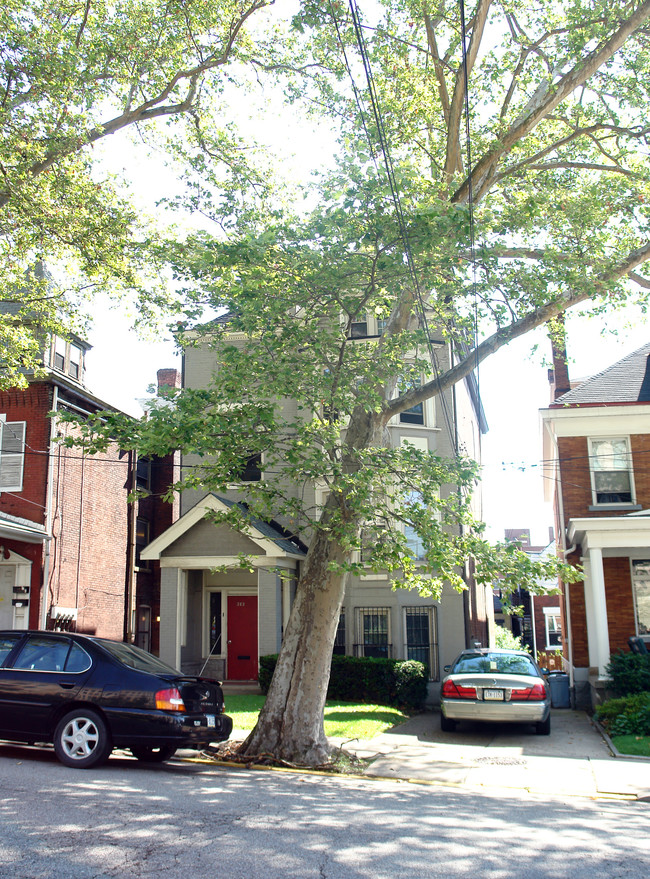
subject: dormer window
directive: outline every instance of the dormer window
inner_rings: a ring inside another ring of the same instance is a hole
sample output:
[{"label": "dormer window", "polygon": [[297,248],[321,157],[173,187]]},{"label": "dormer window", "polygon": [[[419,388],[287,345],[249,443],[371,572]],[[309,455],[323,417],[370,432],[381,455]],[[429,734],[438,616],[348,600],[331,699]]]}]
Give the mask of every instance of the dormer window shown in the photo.
[{"label": "dormer window", "polygon": [[84,352],[82,347],[59,336],[56,336],[53,341],[51,351],[51,364],[54,369],[70,377],[76,381],[81,382],[83,373],[83,358]]}]

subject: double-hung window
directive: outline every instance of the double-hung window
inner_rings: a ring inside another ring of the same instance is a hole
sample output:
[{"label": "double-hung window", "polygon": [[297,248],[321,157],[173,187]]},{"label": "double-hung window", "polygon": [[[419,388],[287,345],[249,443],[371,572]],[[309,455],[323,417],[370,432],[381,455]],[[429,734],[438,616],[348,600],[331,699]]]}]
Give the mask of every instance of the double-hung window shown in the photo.
[{"label": "double-hung window", "polygon": [[594,505],[615,504],[629,504],[634,503],[634,492],[632,466],[632,461],[628,438],[623,437],[615,438],[594,438],[589,440],[590,468],[591,468],[593,501]]},{"label": "double-hung window", "polygon": [[545,624],[546,650],[553,650],[561,647],[561,621],[560,608],[559,607],[547,607],[543,608]]},{"label": "double-hung window", "polygon": [[26,422],[7,422],[4,416],[0,416],[0,491],[22,491],[23,483]]},{"label": "double-hung window", "polygon": [[357,607],[356,612],[356,634],[355,655],[369,657],[390,658],[392,646],[390,642],[390,607]]},{"label": "double-hung window", "polygon": [[650,635],[650,559],[636,560],[632,562],[632,580],[635,603],[637,634],[645,637],[646,641]]}]

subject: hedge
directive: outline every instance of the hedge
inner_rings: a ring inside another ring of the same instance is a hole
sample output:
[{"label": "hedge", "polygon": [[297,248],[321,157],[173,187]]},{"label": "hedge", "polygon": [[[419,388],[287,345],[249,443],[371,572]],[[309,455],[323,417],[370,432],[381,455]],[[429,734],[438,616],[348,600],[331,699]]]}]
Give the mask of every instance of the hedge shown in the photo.
[{"label": "hedge", "polygon": [[650,654],[638,654],[620,651],[612,655],[606,670],[610,678],[613,691],[619,696],[623,696],[631,694],[650,691]]},{"label": "hedge", "polygon": [[[364,658],[348,656],[334,655],[327,695],[328,700],[374,704],[391,705],[410,710],[420,710],[424,705],[427,693],[427,669],[423,663],[412,660],[398,660],[382,658]],[[277,655],[260,656],[259,684],[265,695],[268,691],[277,660]]]},{"label": "hedge", "polygon": [[598,706],[595,713],[596,719],[600,722],[610,735],[615,736],[632,734],[650,736],[650,692],[641,692],[618,698],[611,699]]}]

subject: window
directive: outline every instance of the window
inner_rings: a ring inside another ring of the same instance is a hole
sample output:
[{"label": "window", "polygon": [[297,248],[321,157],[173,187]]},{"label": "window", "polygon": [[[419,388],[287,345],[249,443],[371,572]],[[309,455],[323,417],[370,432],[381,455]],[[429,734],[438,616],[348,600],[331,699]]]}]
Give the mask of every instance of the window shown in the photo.
[{"label": "window", "polygon": [[334,642],[333,653],[335,655],[345,655],[346,637],[345,614],[343,610],[340,615]]},{"label": "window", "polygon": [[389,320],[388,318],[377,318],[377,329],[378,335],[382,336],[388,324]]},{"label": "window", "polygon": [[543,607],[545,622],[546,644],[546,649],[555,649],[561,647],[561,633],[562,635],[560,607]]},{"label": "window", "polygon": [[367,319],[352,321],[350,325],[350,338],[366,338],[368,335],[368,326]]},{"label": "window", "polygon": [[136,520],[135,547],[135,563],[137,567],[142,568],[149,567],[149,562],[145,560],[141,560],[140,556],[142,551],[149,543],[150,524],[147,519],[138,517]]},{"label": "window", "polygon": [[78,381],[81,381],[83,369],[83,350],[81,346],[67,341],[63,337],[56,336],[53,340],[51,351],[51,364],[53,368],[65,374]]},{"label": "window", "polygon": [[66,341],[60,337],[56,336],[54,343],[54,348],[53,363],[54,367],[62,372],[65,372],[66,348]]},{"label": "window", "polygon": [[355,656],[389,658],[392,652],[392,645],[390,641],[390,608],[380,607],[376,608],[356,608],[356,633]]},{"label": "window", "polygon": [[245,461],[244,465],[239,475],[238,481],[245,482],[249,482],[260,481],[262,477],[262,458],[261,454],[250,455]]},{"label": "window", "polygon": [[69,365],[69,371],[70,376],[78,380],[80,379],[81,373],[82,350],[74,344],[70,344]]},{"label": "window", "polygon": [[[401,412],[399,416],[400,423],[422,425],[424,425],[424,403],[419,403]],[[399,392],[404,394],[407,390],[418,389],[421,385],[421,379],[418,377],[411,379],[408,383],[404,380],[400,383]]]},{"label": "window", "polygon": [[26,422],[8,422],[4,420],[4,416],[0,416],[0,491],[22,491],[24,463],[24,455]]},{"label": "window", "polygon": [[210,654],[215,654],[219,655],[225,652],[221,643],[222,633],[222,591],[209,591],[209,632]]},{"label": "window", "polygon": [[[426,555],[426,551],[424,543],[421,537],[413,525],[404,524],[404,533],[406,541],[406,545],[409,552],[415,560],[423,560]],[[406,505],[417,505],[422,503],[422,495],[418,492],[412,490],[406,498]]]},{"label": "window", "polygon": [[439,676],[438,667],[436,611],[436,607],[405,607],[404,612],[405,638],[405,648],[406,658],[424,663],[427,667],[429,680],[437,680]]},{"label": "window", "polygon": [[138,458],[136,466],[136,484],[138,489],[149,491],[151,487],[151,463],[149,459],[144,457],[142,458]]},{"label": "window", "polygon": [[636,560],[632,562],[632,579],[636,613],[637,634],[641,636],[650,636],[650,560]]},{"label": "window", "polygon": [[593,500],[594,504],[633,504],[632,462],[627,438],[590,439],[590,458],[592,481]]}]

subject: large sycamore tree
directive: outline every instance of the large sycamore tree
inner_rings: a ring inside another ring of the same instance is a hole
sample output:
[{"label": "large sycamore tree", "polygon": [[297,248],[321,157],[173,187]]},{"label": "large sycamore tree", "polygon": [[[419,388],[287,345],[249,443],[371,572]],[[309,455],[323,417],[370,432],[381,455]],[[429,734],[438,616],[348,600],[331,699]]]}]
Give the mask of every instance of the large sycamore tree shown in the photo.
[{"label": "large sycamore tree", "polygon": [[[96,159],[108,141],[115,151],[146,153],[148,146],[187,157],[204,153],[213,161],[229,168],[231,184],[243,170],[242,145],[229,127],[227,84],[236,89],[237,71],[275,58],[270,29],[261,40],[250,37],[251,24],[268,4],[266,0],[86,0],[7,0],[0,10],[0,344],[3,362],[2,385],[23,384],[23,369],[38,365],[45,333],[81,329],[83,305],[100,291],[115,295],[130,291],[142,320],[174,305],[173,298],[159,282],[162,269],[152,248],[156,233],[126,192]],[[44,262],[65,281],[56,287],[45,272],[31,269]]]},{"label": "large sycamore tree", "polygon": [[[322,763],[328,751],[322,720],[333,642],[347,577],[360,566],[389,571],[395,583],[438,594],[444,581],[463,589],[462,568],[471,560],[477,582],[487,584],[498,572],[524,587],[543,571],[510,548],[488,546],[473,523],[468,493],[477,473],[461,453],[447,460],[409,447],[391,449],[386,440],[386,425],[397,414],[434,396],[441,401],[487,357],[511,341],[583,304],[601,311],[645,295],[650,285],[642,270],[648,256],[648,25],[650,1],[542,3],[480,1],[468,7],[464,30],[456,3],[395,0],[372,7],[372,18],[352,20],[357,8],[339,3],[307,3],[293,22],[303,38],[299,75],[285,68],[288,99],[303,112],[329,116],[341,132],[338,167],[321,180],[307,211],[244,216],[226,238],[199,235],[167,250],[180,284],[226,316],[184,336],[184,344],[213,345],[217,373],[210,387],[173,392],[152,406],[147,420],[135,426],[111,417],[105,426],[87,423],[85,443],[101,443],[100,430],[148,454],[178,448],[198,462],[187,475],[186,485],[225,492],[244,459],[264,455],[264,479],[246,489],[247,507],[235,507],[220,519],[244,528],[247,514],[279,519],[310,544],[270,691],[257,725],[242,750],[305,763]],[[385,322],[382,337],[361,343],[350,338],[352,325],[369,313]],[[404,522],[419,531],[427,551],[423,565],[414,565],[402,534]],[[326,492],[320,509],[304,507],[303,494],[286,486],[319,484]],[[431,357],[430,338],[445,340],[455,352],[450,363]],[[469,102],[471,158],[466,143],[465,100]],[[373,111],[363,75],[372,71]],[[390,175],[384,172],[386,148],[390,151]]]}]

